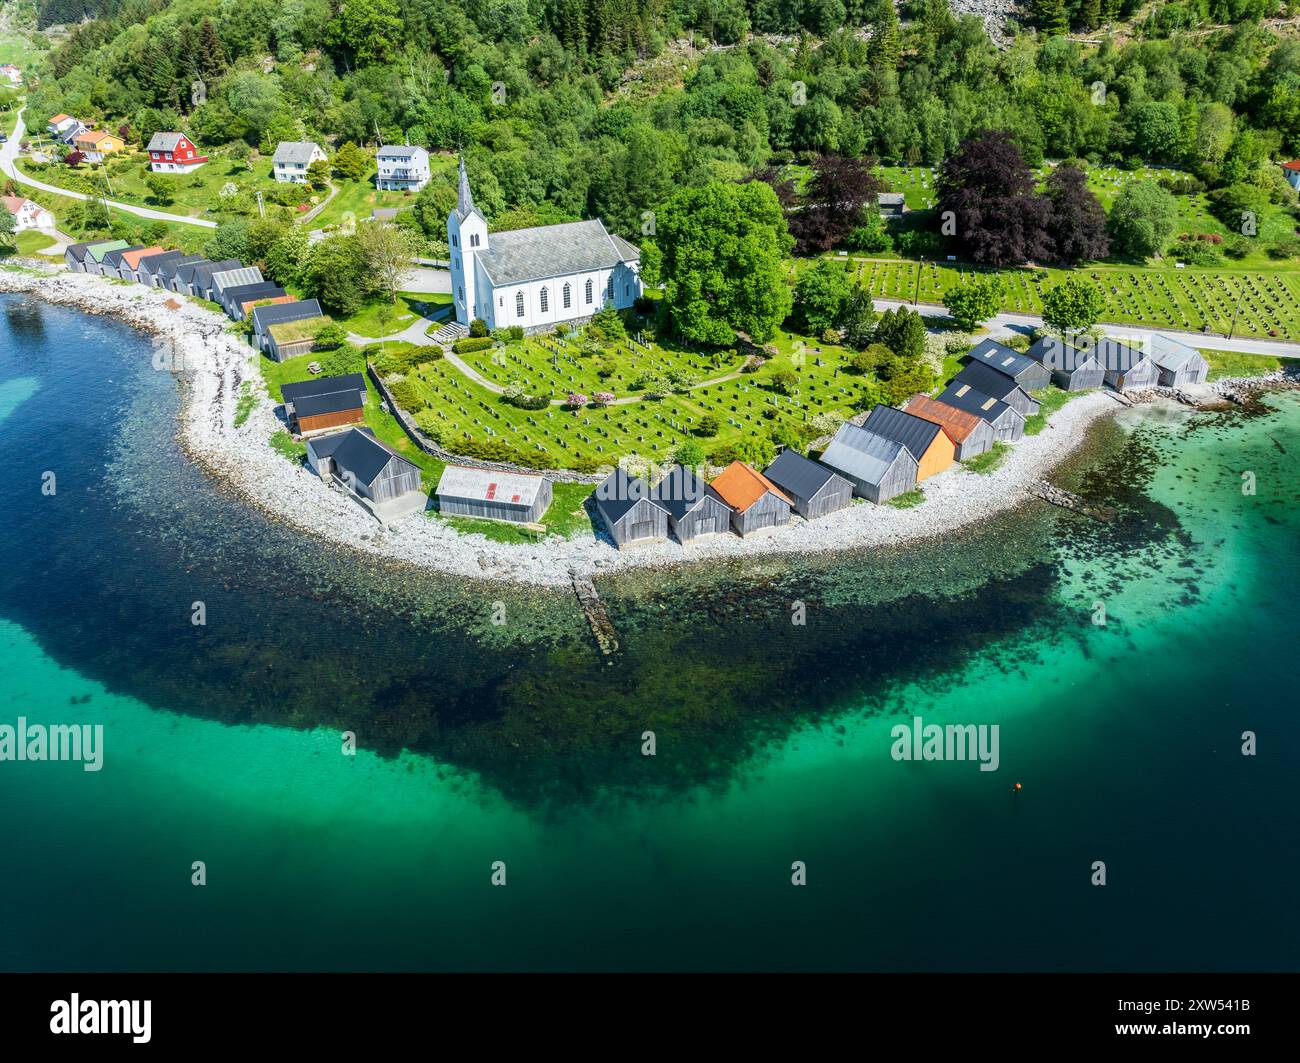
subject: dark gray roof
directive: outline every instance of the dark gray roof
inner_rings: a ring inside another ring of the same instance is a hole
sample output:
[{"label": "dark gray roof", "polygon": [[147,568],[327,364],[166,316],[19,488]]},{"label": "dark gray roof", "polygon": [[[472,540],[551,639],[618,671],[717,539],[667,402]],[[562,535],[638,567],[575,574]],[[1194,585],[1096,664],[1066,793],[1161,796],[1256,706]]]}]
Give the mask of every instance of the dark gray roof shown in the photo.
[{"label": "dark gray roof", "polygon": [[969,354],[972,363],[987,365],[1002,374],[1013,378],[1017,377],[1027,370],[1037,369],[1037,364],[1033,359],[991,339],[985,339],[972,348]]},{"label": "dark gray roof", "polygon": [[474,204],[463,156],[458,160],[458,191],[456,213],[458,219],[462,221],[471,214],[478,214],[483,217]]},{"label": "dark gray roof", "polygon": [[319,303],[315,298],[288,303],[278,304],[256,308],[252,312],[253,329],[255,333],[262,334],[271,324],[284,323],[324,316]]},{"label": "dark gray roof", "polygon": [[831,480],[837,478],[837,474],[825,466],[788,448],[763,472],[765,476],[783,490],[803,498],[811,498]]},{"label": "dark gray roof", "polygon": [[966,382],[955,380],[939,395],[938,400],[960,410],[973,414],[990,423],[996,423],[1007,411],[1017,417],[1022,416],[1006,403],[975,389]]},{"label": "dark gray roof", "polygon": [[210,282],[213,275],[221,272],[240,268],[242,264],[236,259],[196,264],[190,274],[189,284],[193,287],[197,285],[205,287]]},{"label": "dark gray roof", "polygon": [[318,144],[314,142],[281,141],[278,145],[273,156],[273,164],[307,164],[311,162],[313,153],[321,150]]},{"label": "dark gray roof", "polygon": [[174,151],[183,135],[177,132],[155,132],[145,150],[150,151],[158,151],[169,152]]},{"label": "dark gray roof", "polygon": [[142,257],[139,266],[140,271],[157,275],[165,264],[177,261],[185,256],[183,251],[169,250]]},{"label": "dark gray roof", "polygon": [[974,389],[1004,402],[1014,392],[1021,389],[1014,379],[981,362],[971,362],[962,368],[954,380],[970,385]]},{"label": "dark gray roof", "polygon": [[1081,368],[1101,368],[1100,362],[1095,359],[1091,350],[1085,350],[1067,343],[1059,337],[1044,336],[1029,347],[1026,354],[1050,370],[1072,372]]},{"label": "dark gray roof", "polygon": [[65,256],[71,255],[76,261],[84,261],[87,249],[99,241],[88,242],[68,245],[64,250]]},{"label": "dark gray roof", "polygon": [[158,276],[164,279],[169,279],[180,276],[185,267],[207,261],[202,255],[183,255],[179,258],[167,261],[161,264],[158,270]]},{"label": "dark gray roof", "polygon": [[598,511],[609,524],[618,523],[643,497],[656,507],[668,511],[665,507],[651,497],[651,491],[641,479],[631,477],[621,468],[617,468],[597,487],[594,493],[595,504]]},{"label": "dark gray roof", "polygon": [[371,485],[387,465],[394,460],[418,469],[414,464],[393,451],[366,432],[350,429],[333,449],[331,455],[340,473],[351,473],[358,484]]},{"label": "dark gray roof", "polygon": [[934,440],[943,430],[940,425],[907,412],[883,405],[876,405],[862,426],[867,430],[883,437],[903,444],[919,463]]},{"label": "dark gray roof", "polygon": [[845,423],[822,454],[823,462],[866,483],[880,484],[901,455],[915,467],[918,463],[903,444],[854,425]]},{"label": "dark gray roof", "polygon": [[175,278],[185,284],[191,283],[195,272],[202,267],[215,264],[203,257],[199,256],[180,265],[175,271]]},{"label": "dark gray roof", "polygon": [[478,259],[493,282],[498,285],[518,283],[614,267],[624,261],[624,255],[599,219],[551,225],[494,233],[489,236],[488,249],[478,252]]},{"label": "dark gray roof", "polygon": [[675,521],[679,521],[707,498],[712,498],[728,510],[732,509],[713,488],[700,479],[690,470],[676,464],[668,473],[650,492],[650,497],[664,508]]},{"label": "dark gray roof", "polygon": [[286,294],[274,281],[263,281],[225,288],[222,296],[235,304],[247,301],[253,298],[277,298]]},{"label": "dark gray roof", "polygon": [[1121,342],[1111,337],[1106,336],[1099,339],[1093,347],[1093,353],[1106,371],[1128,372],[1135,366],[1147,359],[1147,354],[1140,349]]},{"label": "dark gray roof", "polygon": [[353,390],[343,390],[329,393],[301,396],[293,400],[294,414],[297,418],[309,417],[360,409],[363,404],[364,392],[359,393]]},{"label": "dark gray roof", "polygon": [[300,409],[300,403],[305,399],[338,394],[343,395],[344,405],[335,406],[334,409],[350,409],[361,405],[365,392],[365,378],[360,372],[338,376],[324,377],[281,385],[281,393],[285,403],[292,403],[296,410]]},{"label": "dark gray roof", "polygon": [[361,432],[373,438],[373,432],[366,426],[357,426],[326,435],[317,436],[306,441],[308,446],[318,457],[330,457],[353,431]]},{"label": "dark gray roof", "polygon": [[615,233],[611,233],[610,236],[616,249],[622,256],[624,261],[633,262],[639,262],[640,258],[640,249]]}]

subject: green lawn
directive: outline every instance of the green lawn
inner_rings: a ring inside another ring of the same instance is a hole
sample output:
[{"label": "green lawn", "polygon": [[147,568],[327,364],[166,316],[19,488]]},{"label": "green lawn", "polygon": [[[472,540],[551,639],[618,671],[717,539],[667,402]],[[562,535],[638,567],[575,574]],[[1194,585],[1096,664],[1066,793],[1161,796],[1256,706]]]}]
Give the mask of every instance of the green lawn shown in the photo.
[{"label": "green lawn", "polygon": [[981,475],[988,475],[997,469],[1003,462],[1009,454],[1011,449],[1009,445],[1000,441],[994,443],[990,450],[966,460],[962,464],[965,469]]},{"label": "green lawn", "polygon": [[[416,193],[378,191],[375,187],[375,171],[373,167],[363,179],[355,181],[336,177],[333,182],[339,191],[322,212],[311,220],[311,228],[328,230],[340,225],[359,223],[370,216],[375,208],[400,208],[413,206],[416,198]],[[433,178],[453,172],[457,166],[455,154],[430,154],[430,167]]]},{"label": "green lawn", "polygon": [[1207,379],[1211,381],[1222,379],[1266,375],[1296,360],[1266,355],[1208,349],[1201,349],[1201,353],[1207,360],[1210,367]]},{"label": "green lawn", "polygon": [[1031,393],[1041,404],[1038,412],[1025,418],[1024,435],[1035,435],[1041,432],[1046,426],[1048,418],[1074,398],[1088,392],[1084,391],[1068,392],[1053,386]]},{"label": "green lawn", "polygon": [[[402,293],[398,293],[398,303],[394,306],[385,295],[372,298],[356,314],[336,322],[351,333],[376,339],[396,334],[406,329],[419,318],[432,316],[440,307],[451,304],[451,294]],[[387,310],[390,318],[385,322],[381,322],[381,315]]]},{"label": "green lawn", "polygon": [[584,507],[584,502],[594,489],[594,485],[559,483],[553,484],[553,501],[540,522],[547,531],[538,532],[514,522],[462,517],[443,517],[434,510],[427,511],[430,518],[442,521],[462,534],[482,534],[491,541],[503,543],[532,543],[551,535],[569,538],[579,534],[594,534],[594,527],[590,516]]},{"label": "green lawn", "polygon": [[925,502],[925,496],[921,488],[915,488],[887,500],[886,504],[899,509],[911,509]]}]

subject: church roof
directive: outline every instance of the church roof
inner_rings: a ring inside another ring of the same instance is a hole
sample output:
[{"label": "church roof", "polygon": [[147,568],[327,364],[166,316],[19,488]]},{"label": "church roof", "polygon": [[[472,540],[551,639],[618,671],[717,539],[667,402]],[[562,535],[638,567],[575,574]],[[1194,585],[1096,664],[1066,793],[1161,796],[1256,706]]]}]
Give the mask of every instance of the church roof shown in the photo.
[{"label": "church roof", "polygon": [[625,261],[639,259],[639,251],[632,245],[610,234],[598,219],[491,233],[488,248],[478,252],[478,260],[495,285],[513,284],[614,267]]},{"label": "church roof", "polygon": [[458,194],[456,211],[458,219],[462,221],[472,213],[478,213],[473,201],[463,156],[459,158],[458,187]]}]

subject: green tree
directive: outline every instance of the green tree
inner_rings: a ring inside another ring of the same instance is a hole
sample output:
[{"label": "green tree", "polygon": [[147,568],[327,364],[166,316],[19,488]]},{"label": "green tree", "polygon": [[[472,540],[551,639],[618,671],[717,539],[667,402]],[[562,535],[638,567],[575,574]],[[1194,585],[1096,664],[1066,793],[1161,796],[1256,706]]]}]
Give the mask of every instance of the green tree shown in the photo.
[{"label": "green tree", "polygon": [[315,335],[315,348],[322,350],[332,350],[340,347],[347,342],[347,331],[333,321],[318,330]]},{"label": "green tree", "polygon": [[897,356],[907,362],[918,360],[925,355],[927,333],[921,316],[905,307],[899,307],[894,310],[888,310],[881,314],[875,329],[874,341],[885,346]]},{"label": "green tree", "polygon": [[370,162],[368,156],[353,141],[346,141],[337,151],[332,162],[333,169],[341,176],[350,180],[360,180],[364,178],[369,170]]},{"label": "green tree", "polygon": [[308,182],[312,189],[319,192],[327,189],[329,185],[330,171],[330,165],[326,160],[317,159],[308,166],[307,173]]},{"label": "green tree", "polygon": [[855,281],[850,292],[841,309],[840,320],[843,342],[847,345],[858,350],[865,348],[870,342],[874,332],[876,317],[871,297],[860,282]]},{"label": "green tree", "polygon": [[13,246],[17,221],[15,215],[0,203],[0,240],[9,246]]},{"label": "green tree", "polygon": [[1080,277],[1069,277],[1060,283],[1044,291],[1042,295],[1043,319],[1049,327],[1065,334],[1075,333],[1091,328],[1100,316],[1105,306],[1104,294],[1098,284],[1088,279]]},{"label": "green tree", "polygon": [[301,284],[306,295],[317,298],[325,309],[342,317],[350,317],[360,309],[373,283],[361,248],[355,236],[335,236],[321,241],[313,247],[302,272]]},{"label": "green tree", "polygon": [[326,27],[325,36],[327,44],[338,52],[351,57],[359,67],[388,60],[398,51],[403,32],[403,27],[396,0],[348,0],[336,6],[336,13]]},{"label": "green tree", "polygon": [[987,274],[960,283],[946,290],[943,300],[951,318],[964,330],[973,331],[983,321],[994,316],[1001,307],[1004,291],[1004,287],[1001,277],[996,274]]},{"label": "green tree", "polygon": [[792,309],[792,295],[785,278],[785,257],[792,245],[780,203],[771,187],[759,181],[736,185],[715,180],[702,187],[679,190],[657,214],[655,238],[642,249],[642,272],[650,283],[663,283],[665,306],[673,327],[686,340],[721,347],[731,342],[737,332],[746,333],[754,342],[767,342]]},{"label": "green tree", "polygon": [[145,185],[149,189],[151,196],[157,204],[165,206],[173,202],[173,186],[171,181],[161,173],[150,172],[144,179]]},{"label": "green tree", "polygon": [[677,445],[674,456],[677,463],[690,468],[695,468],[703,464],[705,460],[705,453],[700,443],[693,439],[687,439]]},{"label": "green tree", "polygon": [[794,296],[794,305],[810,334],[817,335],[838,325],[846,302],[851,291],[848,273],[845,265],[830,259],[822,259],[812,268],[802,272],[796,285]]},{"label": "green tree", "polygon": [[204,247],[204,254],[213,261],[236,259],[243,261],[251,259],[249,244],[249,221],[243,218],[236,218],[219,224],[212,237]]},{"label": "green tree", "polygon": [[1134,259],[1144,259],[1160,252],[1173,232],[1177,223],[1177,204],[1173,195],[1152,181],[1138,181],[1126,185],[1115,201],[1107,221],[1107,230],[1114,251]]}]

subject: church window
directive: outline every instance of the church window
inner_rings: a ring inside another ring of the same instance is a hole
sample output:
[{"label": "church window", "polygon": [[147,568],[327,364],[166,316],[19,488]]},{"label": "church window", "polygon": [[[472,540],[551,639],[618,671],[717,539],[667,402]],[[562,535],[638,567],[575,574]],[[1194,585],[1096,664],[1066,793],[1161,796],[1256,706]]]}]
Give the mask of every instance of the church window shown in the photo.
[{"label": "church window", "polygon": [[607,298],[612,300],[614,296],[614,280],[612,274],[611,274],[607,281],[606,292]]},{"label": "church window", "polygon": [[523,291],[518,291],[516,294],[515,304],[516,302],[516,317],[523,317],[525,312],[524,308],[525,306]]},{"label": "church window", "polygon": [[586,304],[591,304],[593,300],[593,282],[591,278],[587,278],[585,286],[585,300]]},{"label": "church window", "polygon": [[571,306],[571,286],[568,282],[564,284],[562,292],[562,304],[564,309],[569,309]]},{"label": "church window", "polygon": [[458,236],[453,233],[452,240],[453,246],[458,246]]},{"label": "church window", "polygon": [[544,313],[548,311],[548,291],[547,287],[543,286],[540,291],[540,310]]},{"label": "church window", "polygon": [[479,234],[473,233],[470,236],[470,244],[471,248],[478,247],[479,245]]}]

